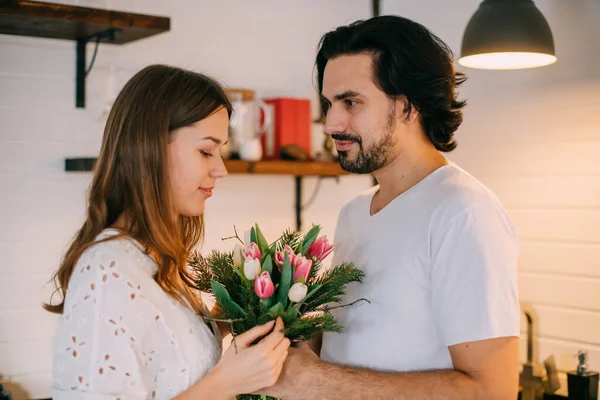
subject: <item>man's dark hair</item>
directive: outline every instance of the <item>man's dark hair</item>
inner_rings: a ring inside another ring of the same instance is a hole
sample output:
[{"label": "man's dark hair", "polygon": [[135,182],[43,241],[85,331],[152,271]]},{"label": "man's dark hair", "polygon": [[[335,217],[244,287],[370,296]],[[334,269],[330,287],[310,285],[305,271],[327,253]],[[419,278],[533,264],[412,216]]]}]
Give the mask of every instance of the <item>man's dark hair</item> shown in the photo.
[{"label": "man's dark hair", "polygon": [[[364,20],[360,20],[346,26],[342,26],[325,34],[321,39],[316,61],[319,91],[322,95],[324,71],[328,60],[344,55],[373,54],[373,71],[374,83],[393,100],[404,94],[408,103],[406,112],[410,112],[413,107],[420,113],[420,122],[429,139],[439,151],[451,152],[457,145],[453,137],[454,133],[462,122],[463,117],[461,109],[466,105],[466,101],[457,101],[455,88],[466,80],[464,74],[454,71],[452,51],[444,42],[422,25],[403,17],[387,15]],[[323,101],[323,113],[327,113],[329,102]]]}]

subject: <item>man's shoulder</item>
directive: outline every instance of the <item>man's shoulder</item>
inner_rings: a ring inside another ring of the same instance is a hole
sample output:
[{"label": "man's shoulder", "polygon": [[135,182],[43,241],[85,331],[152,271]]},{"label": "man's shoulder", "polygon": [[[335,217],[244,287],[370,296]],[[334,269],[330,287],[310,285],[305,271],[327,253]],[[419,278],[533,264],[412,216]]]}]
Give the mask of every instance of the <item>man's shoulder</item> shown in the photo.
[{"label": "man's shoulder", "polygon": [[492,190],[479,180],[472,175],[456,165],[451,165],[445,176],[434,189],[431,197],[436,199],[439,210],[448,210],[454,212],[466,211],[472,208],[480,206],[486,206],[498,209],[503,212],[504,208],[501,202]]},{"label": "man's shoulder", "polygon": [[472,175],[458,167],[454,167],[447,178],[443,180],[435,190],[440,190],[434,194],[440,199],[433,209],[431,223],[436,226],[442,231],[453,224],[477,226],[481,229],[489,230],[491,226],[495,226],[499,229],[506,231],[516,238],[518,234],[509,214],[501,201],[492,190]]}]

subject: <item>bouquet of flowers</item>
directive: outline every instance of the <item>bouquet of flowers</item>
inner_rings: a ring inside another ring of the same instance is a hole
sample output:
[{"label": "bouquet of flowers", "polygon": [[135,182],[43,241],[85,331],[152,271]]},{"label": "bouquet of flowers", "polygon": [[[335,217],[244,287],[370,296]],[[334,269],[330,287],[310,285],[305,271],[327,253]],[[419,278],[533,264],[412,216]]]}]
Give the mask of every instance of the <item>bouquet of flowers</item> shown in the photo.
[{"label": "bouquet of flowers", "polygon": [[[316,224],[303,236],[298,231],[286,230],[278,239],[271,243],[266,240],[257,223],[245,235],[245,240],[240,239],[237,233],[232,238],[239,240],[231,252],[214,251],[206,257],[194,252],[190,260],[198,289],[214,295],[222,312],[215,320],[229,322],[233,336],[240,334],[253,327],[281,317],[285,325],[285,335],[293,343],[309,340],[318,332],[342,332],[343,328],[330,311],[335,308],[344,307],[366,299],[360,299],[348,305],[339,305],[347,284],[362,281],[364,274],[350,263],[343,263],[321,271],[323,261],[333,250],[334,246],[330,244],[325,236],[319,236],[321,228]],[[255,395],[242,395],[238,399],[260,399]]]}]

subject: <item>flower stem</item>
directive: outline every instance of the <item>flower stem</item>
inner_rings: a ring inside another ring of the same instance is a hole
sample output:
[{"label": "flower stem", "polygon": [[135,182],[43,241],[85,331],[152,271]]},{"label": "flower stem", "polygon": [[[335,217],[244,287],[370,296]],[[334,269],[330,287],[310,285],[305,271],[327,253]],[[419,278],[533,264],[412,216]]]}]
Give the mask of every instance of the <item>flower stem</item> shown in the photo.
[{"label": "flower stem", "polygon": [[370,305],[371,303],[368,299],[362,298],[359,299],[351,303],[343,305],[327,308],[326,311],[330,311],[335,309],[348,307],[353,305],[359,302],[364,301],[368,302]]},{"label": "flower stem", "polygon": [[226,238],[221,238],[221,240],[238,239],[242,245],[245,245],[243,241],[239,236],[236,229],[235,224],[234,226],[234,230],[235,234],[234,236],[224,237]]}]

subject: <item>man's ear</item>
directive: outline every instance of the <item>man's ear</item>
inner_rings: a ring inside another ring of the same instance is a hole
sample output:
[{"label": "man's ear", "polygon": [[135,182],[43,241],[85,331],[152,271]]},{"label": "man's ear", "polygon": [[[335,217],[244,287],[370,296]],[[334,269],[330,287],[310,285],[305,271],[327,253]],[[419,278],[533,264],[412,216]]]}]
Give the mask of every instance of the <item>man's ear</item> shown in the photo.
[{"label": "man's ear", "polygon": [[418,118],[420,114],[419,110],[413,105],[412,105],[407,115],[407,122],[411,124],[420,122],[419,121]]},{"label": "man's ear", "polygon": [[413,105],[409,106],[408,99],[404,96],[399,96],[395,101],[396,115],[401,115],[404,123],[408,124],[412,124],[418,121],[419,112],[417,108]]}]

